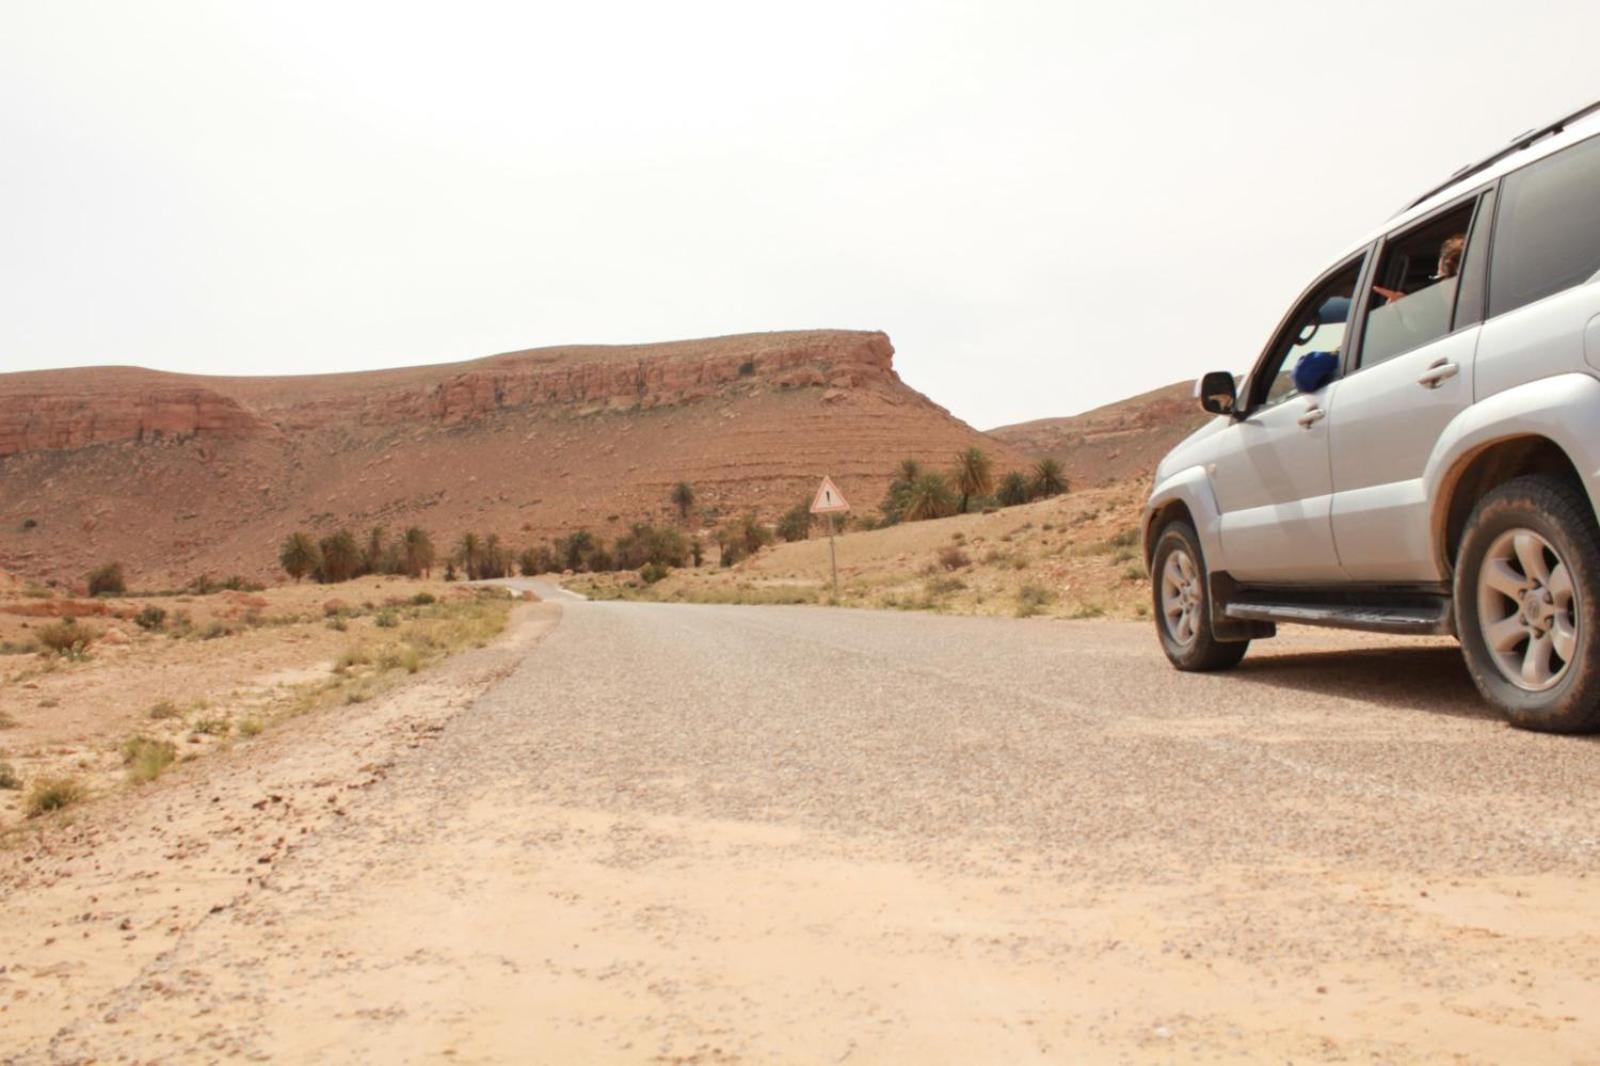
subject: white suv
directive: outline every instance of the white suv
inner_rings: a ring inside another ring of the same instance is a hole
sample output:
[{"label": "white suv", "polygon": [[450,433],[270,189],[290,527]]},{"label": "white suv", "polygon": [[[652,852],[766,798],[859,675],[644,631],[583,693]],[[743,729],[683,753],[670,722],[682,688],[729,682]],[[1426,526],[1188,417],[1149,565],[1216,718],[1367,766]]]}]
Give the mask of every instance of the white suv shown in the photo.
[{"label": "white suv", "polygon": [[1479,690],[1521,727],[1572,733],[1600,728],[1600,283],[1600,103],[1529,134],[1424,195],[1323,272],[1292,307],[1242,384],[1226,371],[1206,374],[1197,385],[1202,407],[1219,416],[1172,450],[1159,465],[1143,524],[1160,643],[1179,670],[1214,670],[1237,664],[1252,638],[1272,636],[1279,621],[1401,633],[1455,634]]}]

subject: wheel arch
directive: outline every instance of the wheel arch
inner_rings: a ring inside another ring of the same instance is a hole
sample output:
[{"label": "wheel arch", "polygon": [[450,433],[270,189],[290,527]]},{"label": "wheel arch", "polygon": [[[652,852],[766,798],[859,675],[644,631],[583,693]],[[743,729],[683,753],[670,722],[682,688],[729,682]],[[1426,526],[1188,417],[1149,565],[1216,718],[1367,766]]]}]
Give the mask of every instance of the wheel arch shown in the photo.
[{"label": "wheel arch", "polygon": [[1559,443],[1537,432],[1509,436],[1485,443],[1458,458],[1441,479],[1440,505],[1435,508],[1433,540],[1445,573],[1452,572],[1467,520],[1478,501],[1498,486],[1517,477],[1534,474],[1558,477],[1571,483],[1582,492],[1587,490],[1578,467]]}]

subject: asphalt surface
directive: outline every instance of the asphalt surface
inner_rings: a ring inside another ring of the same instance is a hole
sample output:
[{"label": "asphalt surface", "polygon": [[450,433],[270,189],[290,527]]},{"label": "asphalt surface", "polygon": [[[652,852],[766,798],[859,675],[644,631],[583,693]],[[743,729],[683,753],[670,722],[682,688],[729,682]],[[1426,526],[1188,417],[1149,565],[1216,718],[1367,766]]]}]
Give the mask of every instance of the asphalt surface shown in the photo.
[{"label": "asphalt surface", "polygon": [[[593,603],[535,584],[563,609],[560,623],[503,678],[387,774],[338,825],[310,836],[274,869],[273,893],[186,940],[164,965],[217,990],[234,1052],[277,1057],[479,1061],[1167,1061],[1171,1060],[1576,1061],[1594,1047],[1600,954],[1586,880],[1600,853],[1596,743],[1513,731],[1477,699],[1453,644],[1297,631],[1261,645],[1229,674],[1184,676],[1167,667],[1147,626],[835,610]],[[270,950],[245,952],[243,927],[272,929]]]}]

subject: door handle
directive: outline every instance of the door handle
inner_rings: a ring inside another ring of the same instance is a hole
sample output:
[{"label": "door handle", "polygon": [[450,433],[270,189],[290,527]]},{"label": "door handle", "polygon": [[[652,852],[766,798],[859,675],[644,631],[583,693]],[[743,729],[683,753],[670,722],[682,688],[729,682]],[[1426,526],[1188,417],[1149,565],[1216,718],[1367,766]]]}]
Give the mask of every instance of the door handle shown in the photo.
[{"label": "door handle", "polygon": [[1417,379],[1418,384],[1431,389],[1436,388],[1444,382],[1457,375],[1460,369],[1459,365],[1446,359],[1441,359],[1430,365],[1426,371]]},{"label": "door handle", "polygon": [[1318,406],[1311,405],[1296,419],[1301,427],[1309,429],[1317,422],[1325,417],[1325,411]]}]

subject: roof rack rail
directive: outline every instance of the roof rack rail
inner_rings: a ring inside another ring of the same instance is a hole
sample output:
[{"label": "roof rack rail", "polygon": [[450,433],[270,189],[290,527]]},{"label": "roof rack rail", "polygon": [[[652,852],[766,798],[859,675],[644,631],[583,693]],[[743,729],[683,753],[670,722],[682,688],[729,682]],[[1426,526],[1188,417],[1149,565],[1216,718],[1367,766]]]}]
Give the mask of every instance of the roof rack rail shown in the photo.
[{"label": "roof rack rail", "polygon": [[1445,181],[1431,188],[1405,205],[1397,214],[1404,213],[1471,175],[1481,172],[1517,152],[1525,150],[1543,139],[1561,133],[1568,125],[1600,110],[1600,100],[1565,116],[1550,124],[1524,132],[1513,138],[1509,145],[1479,161],[1460,168]]}]

